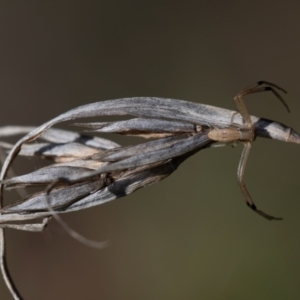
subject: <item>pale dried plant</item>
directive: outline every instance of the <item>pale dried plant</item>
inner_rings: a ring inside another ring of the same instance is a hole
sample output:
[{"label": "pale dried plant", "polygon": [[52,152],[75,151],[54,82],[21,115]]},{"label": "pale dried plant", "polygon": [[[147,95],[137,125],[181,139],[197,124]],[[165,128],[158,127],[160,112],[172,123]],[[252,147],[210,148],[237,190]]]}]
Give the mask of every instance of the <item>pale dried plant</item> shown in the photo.
[{"label": "pale dried plant", "polygon": [[[246,202],[254,211],[270,220],[277,219],[257,209],[252,200],[243,182],[244,169],[252,142],[258,136],[289,142],[300,143],[300,136],[290,128],[280,123],[248,115],[242,96],[252,93],[269,90],[273,91],[286,106],[284,101],[274,89],[278,87],[270,83],[266,86],[260,87],[264,82],[259,83],[241,91],[235,99],[238,112],[212,106],[179,100],[143,97],[119,99],[88,104],[69,111],[36,128],[17,126],[0,127],[1,151],[8,153],[1,170],[0,241],[0,264],[3,277],[14,299],[22,299],[10,278],[6,265],[4,229],[9,228],[30,231],[42,231],[52,216],[56,218],[68,232],[78,240],[91,246],[101,248],[105,243],[89,241],[75,232],[62,221],[58,215],[88,208],[125,196],[139,189],[160,181],[174,172],[183,161],[200,150],[217,145],[225,145],[241,142],[245,145],[238,170],[238,180]],[[47,166],[23,175],[5,179],[6,175],[16,156],[38,157],[49,162]],[[82,118],[92,118],[102,116],[130,116],[127,120],[107,122],[73,123],[88,130],[91,134],[53,128],[53,126],[66,121],[72,121]],[[41,190],[3,207],[3,190],[24,188],[25,187],[40,187]],[[97,133],[113,133],[149,139],[135,145],[123,147],[112,141],[93,135]],[[5,138],[25,134],[17,143],[11,144],[4,142]]]}]

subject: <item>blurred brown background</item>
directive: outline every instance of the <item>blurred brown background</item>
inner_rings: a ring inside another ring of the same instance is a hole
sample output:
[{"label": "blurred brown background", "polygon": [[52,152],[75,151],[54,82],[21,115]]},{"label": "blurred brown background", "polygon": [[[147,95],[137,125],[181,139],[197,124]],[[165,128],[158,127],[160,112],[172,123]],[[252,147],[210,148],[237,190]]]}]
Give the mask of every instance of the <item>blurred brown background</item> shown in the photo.
[{"label": "blurred brown background", "polygon": [[[300,299],[300,241],[299,160],[300,148],[296,145],[260,139],[254,144],[246,174],[246,183],[258,207],[272,214],[284,217],[282,222],[268,222],[247,208],[236,182],[236,172],[242,146],[206,150],[190,158],[170,177],[161,183],[139,191],[128,197],[88,210],[64,216],[65,221],[90,239],[111,241],[111,246],[101,251],[85,247],[72,239],[53,221],[43,234],[8,231],[8,262],[13,277],[25,299],[101,299],[105,300],[232,299]],[[289,115],[274,96],[267,94],[250,96],[247,101],[250,112],[255,115],[277,120],[300,131],[300,76],[299,1],[112,1],[24,1],[2,0],[0,4],[0,72],[1,125],[38,125],[67,110],[86,103],[129,96],[155,96],[182,99],[234,109],[233,96],[242,88],[258,80],[266,80],[279,84],[290,92],[285,98],[293,112]],[[0,300],[11,299],[1,279]],[[12,199],[17,199],[17,194],[11,193]]]}]

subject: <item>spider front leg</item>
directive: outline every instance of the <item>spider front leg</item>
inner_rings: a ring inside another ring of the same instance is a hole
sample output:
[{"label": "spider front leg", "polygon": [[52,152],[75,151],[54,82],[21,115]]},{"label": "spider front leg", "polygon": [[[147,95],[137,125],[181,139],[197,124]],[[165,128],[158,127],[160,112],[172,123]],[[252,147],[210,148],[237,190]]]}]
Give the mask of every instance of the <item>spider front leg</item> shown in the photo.
[{"label": "spider front leg", "polygon": [[[287,93],[284,89],[275,84],[265,81],[258,81],[258,82],[246,88],[241,90],[234,98],[235,103],[237,107],[238,112],[240,113],[243,119],[244,125],[247,127],[252,127],[252,122],[244,101],[244,97],[247,95],[254,93],[260,92],[271,91],[281,102],[286,108],[289,113],[291,111],[290,110],[287,104],[283,98],[278,92],[277,90],[279,90],[285,93]],[[262,86],[262,85],[266,85],[267,86]]]},{"label": "spider front leg", "polygon": [[244,146],[240,160],[237,173],[238,184],[245,198],[246,204],[253,210],[260,215],[264,217],[269,220],[280,220],[283,218],[278,218],[270,215],[258,209],[257,208],[252,199],[248,191],[244,182],[244,176],[246,163],[250,152],[251,146],[251,142],[244,142]]},{"label": "spider front leg", "polygon": [[[239,186],[245,198],[246,204],[253,210],[260,215],[264,217],[269,220],[281,220],[281,218],[274,217],[260,210],[258,210],[251,197],[248,191],[244,182],[244,177],[245,169],[248,158],[250,151],[252,142],[255,138],[253,126],[250,114],[249,114],[244,101],[244,96],[254,93],[266,91],[272,91],[275,95],[283,104],[289,112],[289,109],[285,101],[275,89],[275,88],[280,90],[286,92],[285,90],[274,84],[264,81],[259,81],[259,82],[240,91],[234,98],[238,111],[242,117],[244,126],[240,129],[241,133],[244,130],[246,134],[244,139],[241,134],[240,142],[241,140],[244,144],[244,146],[240,160],[237,173],[237,177]],[[264,84],[268,86],[259,87]]]}]

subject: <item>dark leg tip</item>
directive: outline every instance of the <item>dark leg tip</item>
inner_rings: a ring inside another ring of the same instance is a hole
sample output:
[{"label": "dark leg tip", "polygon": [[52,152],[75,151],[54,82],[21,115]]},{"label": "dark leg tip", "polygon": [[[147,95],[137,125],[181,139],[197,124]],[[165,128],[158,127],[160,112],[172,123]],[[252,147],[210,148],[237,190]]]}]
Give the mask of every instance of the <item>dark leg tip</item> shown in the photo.
[{"label": "dark leg tip", "polygon": [[272,220],[283,220],[283,218],[279,217],[275,217],[268,214],[260,210],[258,210],[254,203],[251,204],[249,203],[246,204],[254,211],[263,217],[271,221]]},{"label": "dark leg tip", "polygon": [[253,210],[255,210],[256,212],[257,208],[256,205],[253,203],[251,204],[247,202],[246,203],[248,206],[249,207]]}]

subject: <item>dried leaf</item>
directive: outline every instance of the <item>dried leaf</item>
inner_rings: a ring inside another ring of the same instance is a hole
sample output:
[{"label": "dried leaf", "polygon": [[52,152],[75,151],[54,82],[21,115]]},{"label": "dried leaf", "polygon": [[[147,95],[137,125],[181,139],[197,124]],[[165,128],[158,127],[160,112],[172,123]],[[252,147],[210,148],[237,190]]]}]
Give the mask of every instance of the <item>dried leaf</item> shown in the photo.
[{"label": "dried leaf", "polygon": [[60,182],[59,178],[67,178],[70,176],[79,175],[85,172],[90,171],[90,169],[82,167],[66,166],[62,166],[58,165],[54,166],[49,166],[24,175],[14,177],[3,181],[4,186],[6,189],[11,188],[28,186],[41,185],[47,185],[56,180]]},{"label": "dried leaf", "polygon": [[1,213],[28,213],[32,211],[48,211],[47,201],[47,197],[50,204],[53,209],[57,209],[69,205],[73,202],[77,201],[89,194],[94,190],[95,190],[99,187],[101,187],[100,182],[93,181],[89,182],[78,183],[73,185],[61,187],[54,189],[48,196],[45,191],[33,194],[19,202],[14,203],[10,205],[5,206],[1,211]]},{"label": "dried leaf", "polygon": [[132,135],[139,136],[147,138],[155,138],[167,136],[175,134],[186,133],[196,133],[196,127],[194,124],[181,122],[177,121],[171,121],[155,119],[134,118],[136,119],[125,120],[127,121],[105,122],[81,123],[76,123],[73,125],[80,126],[90,128],[94,131],[99,132],[104,132],[117,133],[125,135]]},{"label": "dried leaf", "polygon": [[80,158],[90,156],[100,152],[97,149],[90,147],[77,143],[70,142],[68,143],[59,144],[51,143],[37,143],[28,145],[24,145],[18,155],[25,156],[42,156],[47,158],[60,157],[67,157]]},{"label": "dried leaf", "polygon": [[[118,144],[110,140],[85,134],[82,134],[75,132],[61,129],[51,128],[44,132],[44,133],[40,138],[45,141],[53,143],[69,143],[74,142],[78,143],[95,148],[100,149],[112,149],[119,146]],[[5,126],[0,128],[0,137],[8,137],[18,135],[22,135],[27,134],[36,129],[36,127],[26,126]]]}]

